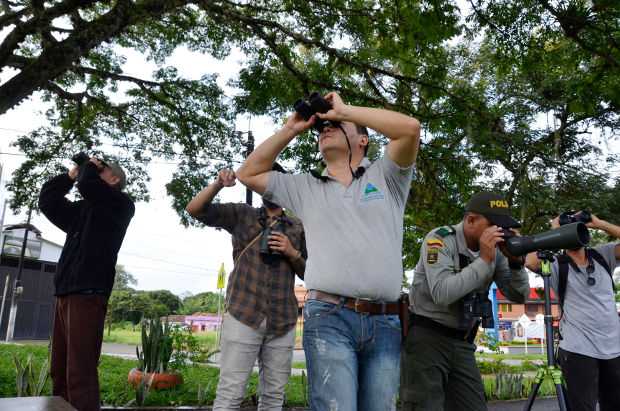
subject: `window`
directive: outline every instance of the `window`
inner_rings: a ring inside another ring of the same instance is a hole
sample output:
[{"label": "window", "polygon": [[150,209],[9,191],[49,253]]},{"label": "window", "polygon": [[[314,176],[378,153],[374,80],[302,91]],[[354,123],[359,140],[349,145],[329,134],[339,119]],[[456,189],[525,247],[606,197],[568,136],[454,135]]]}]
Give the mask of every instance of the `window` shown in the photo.
[{"label": "window", "polygon": [[500,304],[500,311],[505,313],[506,312],[512,312],[512,304]]}]

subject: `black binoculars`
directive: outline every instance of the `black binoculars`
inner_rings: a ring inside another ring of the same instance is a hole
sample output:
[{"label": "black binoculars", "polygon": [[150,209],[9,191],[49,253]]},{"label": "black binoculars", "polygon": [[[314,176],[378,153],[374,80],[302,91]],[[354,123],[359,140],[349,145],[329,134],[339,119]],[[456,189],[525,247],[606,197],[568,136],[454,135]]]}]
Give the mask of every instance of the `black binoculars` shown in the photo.
[{"label": "black binoculars", "polygon": [[[296,112],[300,114],[307,122],[315,113],[327,113],[333,106],[317,92],[313,92],[309,97],[308,100],[300,99],[295,102],[293,106]],[[318,132],[322,132],[325,127],[330,124],[335,127],[339,126],[339,122],[335,121],[324,120],[317,117],[313,125],[313,126]]]},{"label": "black binoculars", "polygon": [[[74,163],[80,167],[85,164],[90,160],[90,156],[84,152],[80,152],[76,154],[71,158],[71,159]],[[99,159],[99,161],[102,165],[107,166],[107,163],[103,160]]]},{"label": "black binoculars", "polygon": [[469,327],[474,320],[480,319],[482,328],[494,328],[494,321],[491,301],[488,297],[488,292],[473,292],[462,298],[462,322],[464,327]]},{"label": "black binoculars", "polygon": [[586,224],[592,221],[591,213],[585,209],[581,211],[569,211],[562,213],[559,217],[559,222],[560,226],[568,224],[580,222]]},{"label": "black binoculars", "polygon": [[278,220],[273,226],[268,226],[263,229],[261,236],[259,246],[261,256],[278,256],[282,254],[278,251],[272,250],[269,245],[269,238],[273,232],[277,232],[284,233],[285,226],[283,222]]}]

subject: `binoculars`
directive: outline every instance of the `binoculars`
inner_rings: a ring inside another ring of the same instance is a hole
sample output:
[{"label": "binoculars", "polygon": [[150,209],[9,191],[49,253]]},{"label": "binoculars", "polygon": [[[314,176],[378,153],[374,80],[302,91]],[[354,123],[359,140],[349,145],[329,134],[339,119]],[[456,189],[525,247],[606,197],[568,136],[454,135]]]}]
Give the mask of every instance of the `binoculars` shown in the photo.
[{"label": "binoculars", "polygon": [[[295,102],[293,106],[296,112],[300,114],[307,122],[315,113],[327,113],[332,107],[330,103],[326,100],[317,92],[313,92],[309,97],[308,100],[300,99]],[[324,120],[317,117],[313,125],[313,127],[320,133],[327,125],[338,126],[340,122],[334,121]]]}]

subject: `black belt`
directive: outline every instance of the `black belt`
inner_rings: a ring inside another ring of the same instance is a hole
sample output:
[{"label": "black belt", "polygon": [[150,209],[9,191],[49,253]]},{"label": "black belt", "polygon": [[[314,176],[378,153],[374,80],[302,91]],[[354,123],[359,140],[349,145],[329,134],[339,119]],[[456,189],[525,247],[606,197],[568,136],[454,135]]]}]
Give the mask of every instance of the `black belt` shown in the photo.
[{"label": "black belt", "polygon": [[411,313],[411,327],[420,327],[429,329],[438,333],[446,337],[460,340],[465,341],[469,333],[469,330],[460,330],[448,327],[433,320],[427,317]]},{"label": "black belt", "polygon": [[83,289],[85,290],[80,290],[73,293],[73,294],[86,295],[99,295],[108,296],[109,294],[106,290],[98,289]]}]

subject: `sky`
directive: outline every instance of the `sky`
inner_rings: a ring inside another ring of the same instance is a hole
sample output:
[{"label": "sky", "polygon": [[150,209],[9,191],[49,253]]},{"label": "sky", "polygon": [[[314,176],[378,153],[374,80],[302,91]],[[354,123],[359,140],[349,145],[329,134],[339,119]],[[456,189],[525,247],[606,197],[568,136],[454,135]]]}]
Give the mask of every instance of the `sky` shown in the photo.
[{"label": "sky", "polygon": [[[130,224],[118,258],[118,263],[123,265],[138,281],[136,288],[146,290],[166,289],[176,294],[195,293],[215,290],[218,268],[223,263],[228,273],[233,267],[231,238],[227,232],[208,228],[185,228],[179,222],[178,216],[171,207],[172,199],[166,195],[165,187],[177,165],[169,160],[155,159],[148,171],[151,177],[149,188],[152,200],[148,203],[140,202],[136,204],[136,213]],[[11,141],[47,122],[41,113],[46,106],[35,96],[0,117],[0,162],[3,166],[0,194],[0,203],[10,195],[4,187],[11,174],[26,158],[14,147],[10,147]],[[174,64],[187,78],[200,78],[206,71],[219,73],[218,83],[230,93],[235,92],[226,86],[228,79],[238,73],[243,56],[235,51],[224,62],[184,50],[178,50],[171,58],[168,64]],[[268,117],[238,118],[237,129],[245,131],[251,126],[257,145],[275,132],[276,126]],[[128,59],[125,68],[128,74],[147,78],[155,67],[135,52],[125,49]],[[43,232],[43,238],[60,244],[64,244],[65,234],[48,221],[42,214],[33,215],[32,223]],[[245,188],[238,182],[235,187],[223,189],[220,193],[221,202],[245,202]],[[7,206],[4,224],[12,224],[26,221],[25,213],[15,216]],[[254,194],[254,206],[260,206],[260,197]],[[1,73],[0,82],[6,80],[7,73]],[[71,161],[67,158],[66,167],[71,166]]]}]

